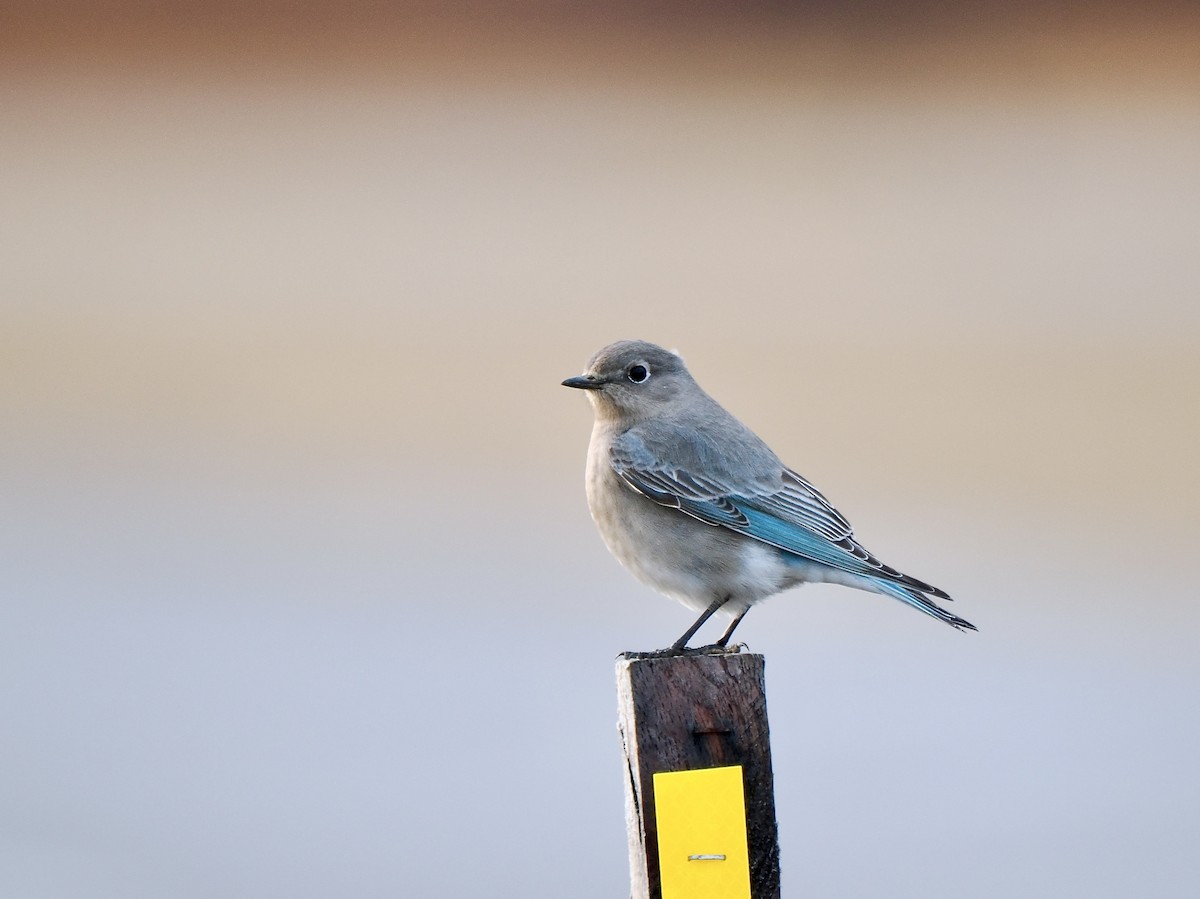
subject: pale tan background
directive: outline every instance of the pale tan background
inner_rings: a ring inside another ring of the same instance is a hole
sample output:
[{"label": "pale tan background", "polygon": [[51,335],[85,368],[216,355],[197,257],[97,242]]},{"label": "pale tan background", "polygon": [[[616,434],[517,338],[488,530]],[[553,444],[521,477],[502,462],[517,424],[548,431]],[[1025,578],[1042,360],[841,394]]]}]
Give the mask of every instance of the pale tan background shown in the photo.
[{"label": "pale tan background", "polygon": [[1200,663],[1194,545],[1200,537],[1200,20],[1180,6],[1018,8],[997,4],[774,8],[620,4],[598,12],[550,2],[386,10],[372,3],[25,3],[9,4],[0,28],[0,584],[0,884],[19,897],[622,896],[627,888],[611,660],[620,649],[663,646],[688,624],[690,614],[637,584],[606,554],[587,517],[581,481],[590,416],[583,398],[557,386],[606,341],[636,335],[681,349],[700,381],[829,494],[881,557],[949,589],[981,633],[964,636],[882,598],[824,586],[795,591],[753,612],[738,634],[767,658],[786,892],[824,897],[1196,896],[1200,891]]}]

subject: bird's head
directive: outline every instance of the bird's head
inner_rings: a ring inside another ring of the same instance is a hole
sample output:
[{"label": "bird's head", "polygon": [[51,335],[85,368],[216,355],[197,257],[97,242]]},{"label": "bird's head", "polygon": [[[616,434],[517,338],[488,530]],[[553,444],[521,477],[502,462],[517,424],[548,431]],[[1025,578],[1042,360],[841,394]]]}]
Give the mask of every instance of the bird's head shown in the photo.
[{"label": "bird's head", "polygon": [[624,340],[606,346],[593,356],[582,375],[565,379],[562,385],[588,391],[598,418],[635,421],[663,414],[676,398],[695,384],[679,355],[654,344],[639,340]]}]

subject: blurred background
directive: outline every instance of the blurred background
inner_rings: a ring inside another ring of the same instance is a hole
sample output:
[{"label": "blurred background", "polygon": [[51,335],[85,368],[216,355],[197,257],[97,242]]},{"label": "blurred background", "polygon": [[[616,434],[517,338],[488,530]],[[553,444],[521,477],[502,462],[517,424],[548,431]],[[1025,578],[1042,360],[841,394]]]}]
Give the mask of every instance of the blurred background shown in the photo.
[{"label": "blurred background", "polygon": [[980,634],[959,634],[886,598],[818,585],[778,597],[746,618],[738,637],[766,657],[786,895],[827,897],[1200,896],[1199,609],[1193,571],[1200,528],[1200,19],[1190,4],[624,3],[153,2],[9,0],[0,16],[0,877],[9,897],[621,896],[629,894],[612,662],[619,651],[666,646],[692,614],[638,584],[607,555],[586,513],[582,471],[592,415],[584,398],[558,385],[610,340],[639,336],[679,349],[702,384],[823,490],[885,561],[948,589]]}]

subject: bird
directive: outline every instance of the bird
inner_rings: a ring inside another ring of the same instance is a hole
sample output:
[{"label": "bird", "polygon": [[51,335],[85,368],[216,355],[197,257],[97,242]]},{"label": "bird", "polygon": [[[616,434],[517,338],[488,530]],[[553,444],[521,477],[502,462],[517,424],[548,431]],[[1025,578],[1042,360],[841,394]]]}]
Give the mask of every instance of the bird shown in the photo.
[{"label": "bird", "polygon": [[687,644],[709,618],[719,612],[732,619],[721,637],[707,649],[723,649],[753,604],[803,583],[833,583],[890,596],[959,630],[978,630],[971,623],[939,606],[934,600],[952,600],[945,591],[885,564],[859,543],[849,522],[809,481],[783,463],[767,444],[698,385],[677,353],[643,340],[620,340],[596,352],[581,375],[566,378],[561,385],[587,392],[595,418],[587,455],[586,492],[590,512],[608,549],[636,578],[699,613],[699,617],[666,652],[691,652]]}]

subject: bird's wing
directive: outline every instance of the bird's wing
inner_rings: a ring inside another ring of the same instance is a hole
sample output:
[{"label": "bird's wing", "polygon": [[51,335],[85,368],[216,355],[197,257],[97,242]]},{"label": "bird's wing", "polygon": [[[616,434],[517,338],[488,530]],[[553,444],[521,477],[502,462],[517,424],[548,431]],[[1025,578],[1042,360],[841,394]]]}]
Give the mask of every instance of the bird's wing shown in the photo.
[{"label": "bird's wing", "polygon": [[[675,508],[709,525],[724,527],[801,557],[854,574],[880,578],[949,600],[944,591],[900,572],[877,559],[854,538],[852,526],[808,480],[782,465],[758,439],[733,459],[719,451],[717,442],[693,435],[686,454],[694,458],[680,461],[678,440],[669,444],[675,452],[665,454],[663,442],[653,438],[657,435],[628,432],[611,443],[611,464],[616,474],[631,488],[661,505]],[[703,475],[697,469],[697,463],[703,464]]]}]

